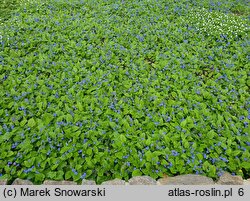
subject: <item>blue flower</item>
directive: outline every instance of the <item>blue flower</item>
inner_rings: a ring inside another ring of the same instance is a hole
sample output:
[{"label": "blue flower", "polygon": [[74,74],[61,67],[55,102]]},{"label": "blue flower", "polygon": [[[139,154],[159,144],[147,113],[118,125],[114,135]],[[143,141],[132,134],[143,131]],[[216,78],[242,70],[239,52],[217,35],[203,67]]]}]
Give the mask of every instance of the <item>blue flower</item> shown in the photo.
[{"label": "blue flower", "polygon": [[214,158],[210,159],[213,164],[217,161],[215,160],[217,159]]},{"label": "blue flower", "polygon": [[220,177],[224,174],[221,172],[217,173],[218,176]]},{"label": "blue flower", "polygon": [[152,118],[151,114],[149,113],[146,115],[150,118]]},{"label": "blue flower", "polygon": [[154,123],[156,126],[160,124],[160,122],[154,122]]},{"label": "blue flower", "polygon": [[173,150],[171,151],[173,156],[178,156],[179,154],[177,151]]},{"label": "blue flower", "polygon": [[171,121],[171,117],[168,117],[166,121],[166,122],[170,122]]},{"label": "blue flower", "polygon": [[220,156],[221,157],[219,157],[222,161],[227,162],[229,161],[225,158]]},{"label": "blue flower", "polygon": [[12,145],[12,149],[16,148],[17,144],[17,142],[13,144]]},{"label": "blue flower", "polygon": [[162,102],[158,105],[160,106],[164,106],[164,102]]},{"label": "blue flower", "polygon": [[246,117],[243,116],[240,116],[239,119],[242,120]]},{"label": "blue flower", "polygon": [[71,169],[74,174],[77,175],[79,173],[73,168]]},{"label": "blue flower", "polygon": [[208,56],[208,59],[213,60],[213,57],[212,56]]},{"label": "blue flower", "polygon": [[85,179],[86,177],[86,173],[85,172],[81,175],[81,179]]}]

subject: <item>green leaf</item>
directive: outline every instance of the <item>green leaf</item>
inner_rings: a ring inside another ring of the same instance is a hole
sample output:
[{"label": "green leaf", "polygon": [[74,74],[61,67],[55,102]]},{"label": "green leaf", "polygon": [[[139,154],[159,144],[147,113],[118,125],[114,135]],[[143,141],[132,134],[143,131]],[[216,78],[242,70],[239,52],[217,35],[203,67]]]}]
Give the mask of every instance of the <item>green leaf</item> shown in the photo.
[{"label": "green leaf", "polygon": [[37,173],[39,174],[35,174],[35,182],[40,183],[43,181],[44,181],[45,177],[45,175],[41,173]]},{"label": "green leaf", "polygon": [[33,127],[37,124],[36,123],[34,119],[32,117],[30,120],[29,118],[28,125],[28,126],[32,128]]},{"label": "green leaf", "polygon": [[24,118],[20,123],[21,128],[22,127],[26,124],[27,120]]},{"label": "green leaf", "polygon": [[187,123],[187,122],[186,118],[185,120],[183,120],[180,124],[181,127],[185,127]]},{"label": "green leaf", "polygon": [[236,151],[233,151],[233,156],[235,156],[239,155],[242,151],[238,150],[234,150]]},{"label": "green leaf", "polygon": [[90,167],[90,169],[93,168],[94,168],[94,164],[91,159],[92,158],[86,157],[85,161],[86,159],[86,163],[89,169]]},{"label": "green leaf", "polygon": [[53,119],[54,118],[52,114],[48,113],[45,113],[43,117],[45,125],[48,125]]},{"label": "green leaf", "polygon": [[199,160],[202,160],[203,158],[202,154],[200,153],[198,153],[197,156]]},{"label": "green leaf", "polygon": [[212,130],[210,130],[207,134],[206,136],[210,139],[213,139],[215,135],[218,135]]},{"label": "green leaf", "polygon": [[65,175],[65,179],[68,180],[72,177],[72,171],[67,171]]},{"label": "green leaf", "polygon": [[186,148],[186,149],[190,147],[190,145],[188,141],[184,139],[182,141],[184,148]]},{"label": "green leaf", "polygon": [[24,165],[29,168],[34,164],[35,160],[35,158],[34,158],[24,161]]},{"label": "green leaf", "polygon": [[77,182],[78,181],[81,179],[81,175],[79,174],[75,175],[74,173],[73,176],[73,181]]},{"label": "green leaf", "polygon": [[151,138],[149,137],[146,141],[145,143],[147,146],[151,145]]},{"label": "green leaf", "polygon": [[119,152],[115,154],[116,157],[120,159],[124,158],[123,157],[123,156],[122,152]]},{"label": "green leaf", "polygon": [[91,155],[92,155],[92,148],[88,148],[86,151],[86,154]]},{"label": "green leaf", "polygon": [[126,140],[126,137],[122,134],[118,137],[120,137],[120,140],[123,144]]},{"label": "green leaf", "polygon": [[47,177],[53,180],[56,176],[56,172],[48,172],[47,175]]},{"label": "green leaf", "polygon": [[208,172],[210,177],[215,177],[216,173],[216,167],[213,165],[209,165],[209,171]]},{"label": "green leaf", "polygon": [[69,114],[68,113],[65,117],[65,118],[68,123],[73,122],[73,117]]},{"label": "green leaf", "polygon": [[133,171],[132,174],[133,177],[137,176],[141,176],[142,174],[142,172],[138,169],[137,169]]},{"label": "green leaf", "polygon": [[153,157],[153,154],[149,151],[148,150],[145,154],[146,158],[147,161],[151,162]]},{"label": "green leaf", "polygon": [[57,170],[56,177],[54,179],[58,181],[63,180],[64,180],[63,175],[64,177],[64,171],[60,170],[58,172]]},{"label": "green leaf", "polygon": [[109,122],[110,127],[113,129],[115,129],[116,125],[116,123],[114,122]]},{"label": "green leaf", "polygon": [[55,170],[58,166],[60,164],[55,164],[51,166],[51,170]]}]

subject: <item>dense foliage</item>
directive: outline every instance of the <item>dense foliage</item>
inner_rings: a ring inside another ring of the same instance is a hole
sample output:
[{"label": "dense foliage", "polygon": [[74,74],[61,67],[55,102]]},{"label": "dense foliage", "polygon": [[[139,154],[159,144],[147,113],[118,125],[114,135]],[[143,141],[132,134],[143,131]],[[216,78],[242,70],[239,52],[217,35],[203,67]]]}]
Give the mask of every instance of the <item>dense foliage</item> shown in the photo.
[{"label": "dense foliage", "polygon": [[19,7],[10,18],[1,25],[0,36],[0,177],[12,180],[17,177],[30,180],[39,184],[45,179],[79,181],[84,178],[95,180],[99,183],[112,178],[122,178],[126,180],[135,175],[148,175],[154,178],[170,175],[193,173],[206,175],[215,179],[225,170],[248,178],[250,174],[250,148],[249,125],[250,116],[249,77],[249,20],[246,14],[248,10],[245,1],[225,1],[143,0],[139,1],[125,0],[46,0],[30,2]]}]

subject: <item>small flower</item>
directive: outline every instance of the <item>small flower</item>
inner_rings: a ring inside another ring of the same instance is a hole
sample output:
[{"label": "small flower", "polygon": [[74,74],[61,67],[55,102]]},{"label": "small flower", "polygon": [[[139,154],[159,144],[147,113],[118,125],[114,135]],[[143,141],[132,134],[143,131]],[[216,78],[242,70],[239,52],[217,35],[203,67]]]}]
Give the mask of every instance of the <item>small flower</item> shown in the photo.
[{"label": "small flower", "polygon": [[81,175],[81,179],[85,179],[86,177],[86,173],[85,172]]},{"label": "small flower", "polygon": [[79,173],[73,168],[71,169],[74,174],[77,175]]},{"label": "small flower", "polygon": [[243,116],[240,116],[239,119],[242,120],[246,117]]},{"label": "small flower", "polygon": [[210,159],[213,164],[217,161],[215,160],[217,159],[214,158]]},{"label": "small flower", "polygon": [[179,154],[177,151],[173,150],[171,151],[173,156],[178,156]]},{"label": "small flower", "polygon": [[221,172],[217,173],[218,176],[220,177],[224,174]]},{"label": "small flower", "polygon": [[170,122],[171,121],[171,117],[168,117],[166,121],[166,122]]},{"label": "small flower", "polygon": [[208,59],[213,60],[213,57],[212,56],[208,56]]},{"label": "small flower", "polygon": [[227,162],[229,161],[227,159],[223,157],[219,157],[222,161]]}]

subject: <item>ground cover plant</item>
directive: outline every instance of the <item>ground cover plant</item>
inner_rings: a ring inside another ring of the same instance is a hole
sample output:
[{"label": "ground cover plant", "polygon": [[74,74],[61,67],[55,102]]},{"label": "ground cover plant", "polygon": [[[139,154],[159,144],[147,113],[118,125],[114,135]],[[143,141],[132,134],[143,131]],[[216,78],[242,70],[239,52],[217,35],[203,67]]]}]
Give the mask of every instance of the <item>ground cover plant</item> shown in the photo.
[{"label": "ground cover plant", "polygon": [[28,4],[26,3],[30,1],[28,0],[27,1],[21,0],[1,0],[0,7],[0,24],[3,23],[3,22],[11,17],[11,13],[20,6],[21,3],[23,5]]},{"label": "ground cover plant", "polygon": [[148,175],[154,178],[183,174],[194,173],[208,176],[215,179],[225,171],[245,177],[250,177],[250,148],[249,125],[250,116],[249,77],[249,22],[246,1],[182,1],[148,0],[137,1],[99,0],[46,0],[41,1],[31,1],[25,5],[20,5],[0,27],[0,178],[6,178],[10,181],[16,178],[28,179],[39,185],[46,179],[59,180],[72,180],[79,182],[83,179],[95,179],[97,183],[114,178],[128,179],[138,175]]}]

